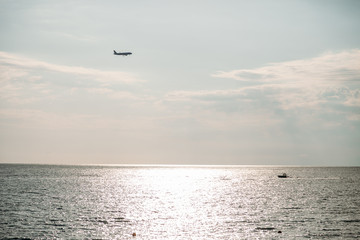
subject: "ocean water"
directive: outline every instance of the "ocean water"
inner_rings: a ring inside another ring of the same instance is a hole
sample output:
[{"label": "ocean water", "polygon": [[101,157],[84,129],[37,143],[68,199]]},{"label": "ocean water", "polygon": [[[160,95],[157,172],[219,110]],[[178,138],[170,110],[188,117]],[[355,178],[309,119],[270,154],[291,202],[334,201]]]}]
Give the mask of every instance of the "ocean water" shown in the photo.
[{"label": "ocean water", "polygon": [[[23,239],[360,239],[360,168],[320,167],[316,168],[306,167],[159,167],[60,166],[40,165],[14,165],[0,164],[0,239],[18,238]],[[291,177],[282,179],[276,176],[285,172]]]}]

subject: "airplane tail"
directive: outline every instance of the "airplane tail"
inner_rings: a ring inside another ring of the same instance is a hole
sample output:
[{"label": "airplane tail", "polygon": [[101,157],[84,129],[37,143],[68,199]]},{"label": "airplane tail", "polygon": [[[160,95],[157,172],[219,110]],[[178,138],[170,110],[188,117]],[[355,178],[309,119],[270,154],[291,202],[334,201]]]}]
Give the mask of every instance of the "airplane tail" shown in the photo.
[{"label": "airplane tail", "polygon": [[116,54],[118,53],[114,50],[113,49],[115,55]]}]

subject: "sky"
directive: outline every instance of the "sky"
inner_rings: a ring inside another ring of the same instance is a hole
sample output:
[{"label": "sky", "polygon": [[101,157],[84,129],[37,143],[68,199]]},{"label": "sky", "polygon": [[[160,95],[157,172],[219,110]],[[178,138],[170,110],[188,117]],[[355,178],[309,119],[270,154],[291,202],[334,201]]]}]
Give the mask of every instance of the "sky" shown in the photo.
[{"label": "sky", "polygon": [[[130,1],[106,0],[96,1],[74,0],[54,1],[0,0],[0,163],[79,164],[170,164],[360,166],[360,0],[287,0],[221,1],[211,0],[187,1]],[[131,56],[114,56],[112,50],[133,52]]]}]

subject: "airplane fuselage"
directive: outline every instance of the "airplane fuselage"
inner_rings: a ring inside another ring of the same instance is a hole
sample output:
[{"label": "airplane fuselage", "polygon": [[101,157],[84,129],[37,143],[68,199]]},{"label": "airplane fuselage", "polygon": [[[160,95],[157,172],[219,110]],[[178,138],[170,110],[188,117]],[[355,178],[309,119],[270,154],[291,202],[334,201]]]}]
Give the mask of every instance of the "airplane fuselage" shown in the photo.
[{"label": "airplane fuselage", "polygon": [[116,52],[114,49],[114,55],[120,55],[127,56],[133,54],[130,52]]}]

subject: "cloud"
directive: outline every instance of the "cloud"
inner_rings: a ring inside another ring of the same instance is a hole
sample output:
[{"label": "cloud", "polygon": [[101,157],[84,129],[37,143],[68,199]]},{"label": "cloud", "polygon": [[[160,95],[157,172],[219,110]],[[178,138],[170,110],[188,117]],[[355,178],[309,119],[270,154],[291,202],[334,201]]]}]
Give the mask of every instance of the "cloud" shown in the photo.
[{"label": "cloud", "polygon": [[345,105],[350,106],[355,106],[359,107],[360,105],[360,89],[356,89],[354,90],[349,92],[349,93],[346,99],[345,104]]},{"label": "cloud", "polygon": [[261,107],[279,108],[283,110],[288,110],[300,108],[313,109],[318,109],[326,105],[338,105],[345,106],[360,107],[360,50],[356,49],[337,53],[328,53],[316,58],[268,64],[268,66],[251,69],[243,69],[226,72],[217,72],[211,76],[221,78],[229,78],[241,81],[247,81],[250,86],[242,87],[236,89],[218,90],[184,91],[174,91],[167,94],[165,98],[169,101],[182,101],[199,100],[207,102],[218,102],[221,100],[229,100],[229,104],[239,104],[239,101],[245,103],[253,103],[252,106]]},{"label": "cloud", "polygon": [[241,87],[229,89],[213,90],[173,91],[166,94],[164,98],[164,104],[170,108],[197,123],[210,131],[218,130],[222,132],[247,134],[256,133],[258,137],[262,134],[281,138],[287,135],[291,140],[293,136],[300,136],[305,139],[309,136],[339,130],[346,132],[350,129],[358,129],[360,106],[360,50],[351,50],[338,53],[328,53],[316,58],[277,63],[249,70],[239,70],[217,73],[212,76],[238,80]]},{"label": "cloud", "polygon": [[269,64],[263,67],[252,69],[243,69],[224,72],[226,71],[220,71],[212,75],[213,77],[222,78],[228,78],[243,81],[247,81],[268,83],[296,81],[298,84],[302,84],[310,86],[319,84],[319,83],[328,85],[336,82],[359,81],[360,71],[360,49],[352,49],[354,50],[345,51],[338,53],[334,53],[330,52],[314,58]]},{"label": "cloud", "polygon": [[115,71],[105,71],[97,69],[74,66],[63,65],[48,63],[46,62],[28,58],[21,56],[4,52],[0,52],[0,63],[2,67],[8,67],[12,70],[12,67],[23,68],[31,70],[46,70],[63,73],[69,74],[73,74],[83,76],[90,77],[102,83],[115,82],[128,83],[126,84],[134,83],[142,81],[133,74],[125,72]]},{"label": "cloud", "polygon": [[150,128],[151,125],[140,119],[135,119],[123,116],[121,119],[113,116],[104,116],[100,114],[70,113],[62,113],[54,111],[53,112],[36,109],[25,109],[3,108],[0,111],[1,126],[12,127],[16,127],[16,129],[35,129],[60,130],[69,130],[76,131],[83,130],[87,131],[92,130],[103,130],[110,129],[114,130],[131,131],[141,128],[141,129]]},{"label": "cloud", "polygon": [[96,88],[87,88],[87,92],[92,94],[103,95],[104,95],[111,99],[120,99],[137,100],[141,101],[142,100],[153,100],[154,98],[150,96],[144,95],[135,94],[131,92],[126,91],[116,90],[110,88],[102,87],[98,87]]},{"label": "cloud", "polygon": [[242,95],[246,95],[245,91],[246,87],[241,89],[229,90],[210,90],[190,91],[174,91],[170,92],[165,95],[165,99],[168,101],[186,101],[190,100],[194,98],[199,98],[197,99],[213,97],[214,98],[225,97],[229,97]]},{"label": "cloud", "polygon": [[126,85],[137,86],[137,83],[142,81],[133,74],[124,72],[112,71],[105,71],[96,69],[53,64],[24,57],[10,53],[0,52],[0,98],[3,104],[7,103],[19,105],[32,103],[57,98],[70,94],[74,96],[76,92],[80,94],[84,92],[78,90],[85,89],[86,93],[97,94],[105,94],[109,97],[115,99],[136,99],[135,95],[130,92],[115,90],[109,87],[117,87]]}]

